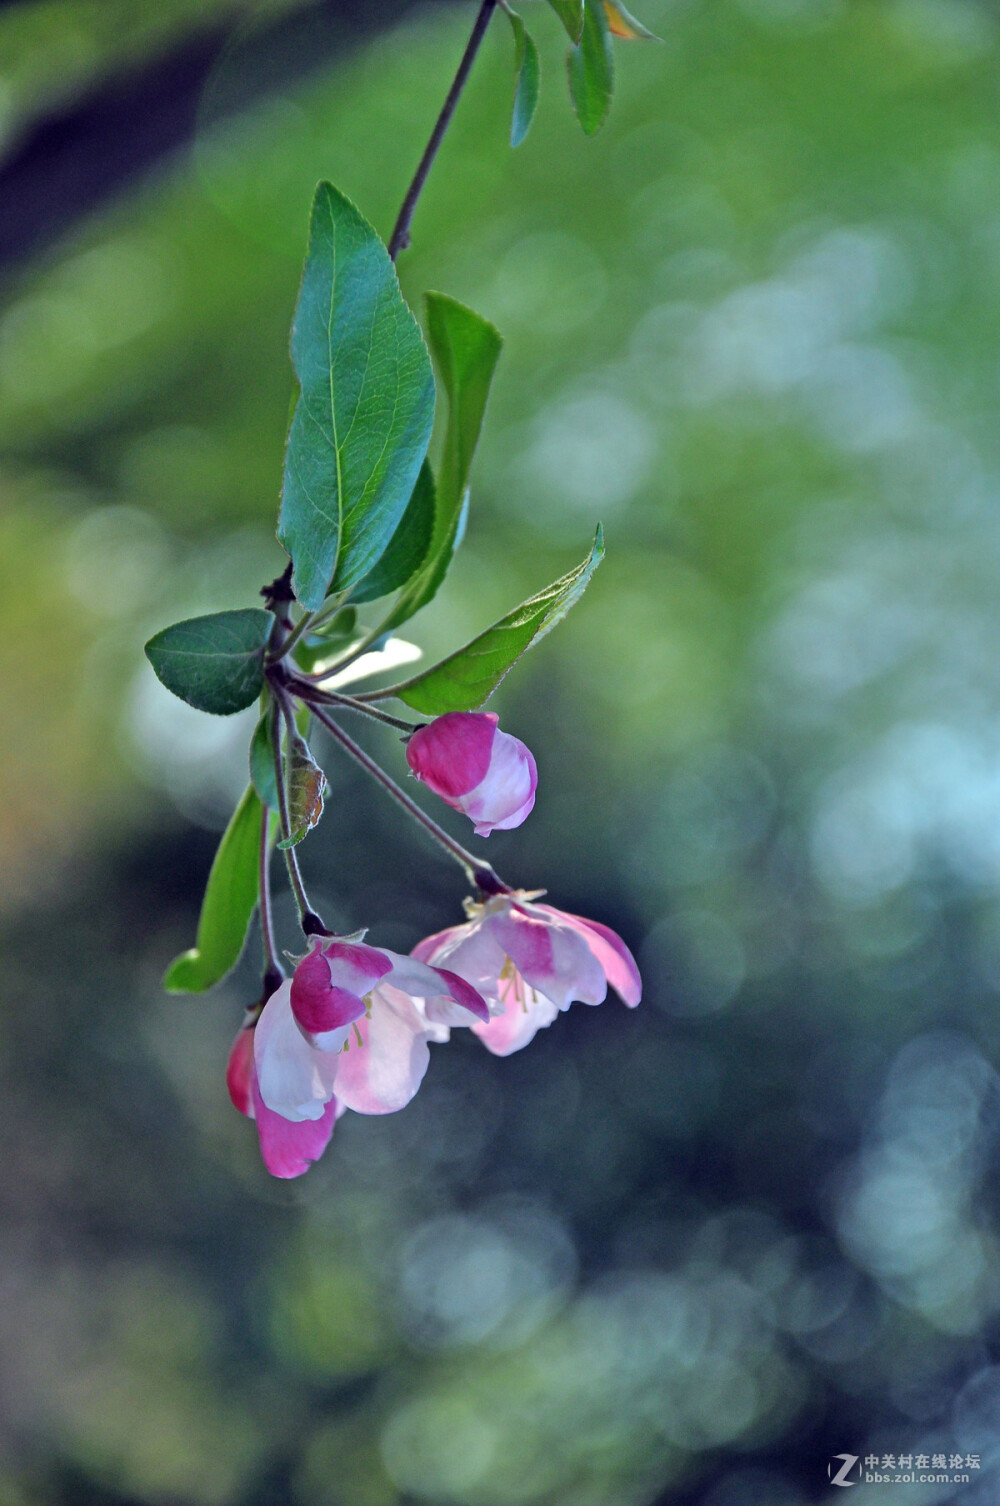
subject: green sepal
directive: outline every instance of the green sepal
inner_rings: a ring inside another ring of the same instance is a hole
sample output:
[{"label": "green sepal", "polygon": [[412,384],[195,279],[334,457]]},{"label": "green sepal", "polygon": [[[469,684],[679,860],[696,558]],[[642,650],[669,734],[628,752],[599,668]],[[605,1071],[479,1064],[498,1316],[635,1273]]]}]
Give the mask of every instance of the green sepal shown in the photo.
[{"label": "green sepal", "polygon": [[515,47],[516,86],[510,136],[511,148],[517,148],[525,138],[532,122],[538,102],[540,87],[540,61],[537,48],[522,19],[515,11],[506,6],[506,11],[513,31]]},{"label": "green sepal", "polygon": [[581,126],[585,134],[592,135],[598,131],[606,118],[612,100],[614,76],[614,59],[608,19],[601,0],[585,0],[583,30],[578,44],[570,51],[568,62],[570,93]]},{"label": "green sepal", "polygon": [[286,793],[289,813],[289,836],[276,844],[283,850],[297,845],[317,823],[322,815],[326,782],[325,774],[313,758],[309,748],[303,737],[297,734],[289,740],[285,760]]},{"label": "green sepal", "polygon": [[381,627],[385,632],[405,622],[433,598],[445,576],[464,527],[464,512],[470,471],[502,342],[493,324],[447,295],[432,292],[425,295],[428,338],[448,400],[449,411],[437,484],[434,528],[424,564],[406,587]]},{"label": "green sepal", "polygon": [[401,293],[394,267],[379,236],[350,200],[328,183],[319,183],[314,200],[307,257],[292,332],[292,359],[301,390],[288,437],[278,536],[294,562],[293,584],[300,603],[317,610],[331,589],[346,590],[364,578],[384,553],[410,500],[427,448],[433,423],[434,385],[429,357],[418,326]]},{"label": "green sepal", "polygon": [[253,608],[211,614],[176,623],[155,634],[145,645],[145,653],[161,683],[175,695],[197,709],[219,715],[233,714],[246,708],[259,696],[263,687],[264,654],[273,623],[273,616],[264,610]]},{"label": "green sepal", "polygon": [[598,527],[590,553],[576,568],[524,602],[469,643],[428,670],[386,691],[423,715],[433,715],[477,709],[486,701],[523,653],[560,622],[582,594],[604,554],[603,531]]},{"label": "green sepal", "polygon": [[234,967],[242,952],[249,924],[258,900],[260,851],[264,810],[252,785],[244,793],[222,837],[211,868],[202,903],[195,947],[179,955],[168,968],[164,978],[164,988],[171,993],[201,993],[221,980]]}]

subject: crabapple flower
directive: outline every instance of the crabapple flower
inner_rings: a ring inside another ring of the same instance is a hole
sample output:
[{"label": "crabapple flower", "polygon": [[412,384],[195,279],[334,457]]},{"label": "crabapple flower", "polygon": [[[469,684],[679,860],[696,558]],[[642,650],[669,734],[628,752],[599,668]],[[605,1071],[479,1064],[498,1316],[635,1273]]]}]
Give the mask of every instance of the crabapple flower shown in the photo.
[{"label": "crabapple flower", "polygon": [[447,803],[472,819],[477,835],[487,837],[494,829],[511,829],[523,824],[534,804],[538,770],[531,752],[519,739],[499,730],[497,714],[456,712],[443,715],[414,732],[406,747],[406,759],[413,773]]},{"label": "crabapple flower", "polygon": [[470,983],[491,1005],[491,1020],[473,1025],[473,1031],[494,1054],[506,1056],[528,1044],[538,1030],[551,1024],[559,1012],[567,1010],[574,1001],[597,1005],[604,1001],[609,983],[629,1007],[635,1007],[641,998],[641,979],[635,961],[622,939],[609,927],[534,901],[534,897],[521,892],[494,896],[481,903],[465,901],[470,921],[427,938],[416,946],[412,956],[438,968],[445,967]]},{"label": "crabapple flower", "polygon": [[231,1052],[227,1080],[235,1107],[256,1120],[263,1158],[271,1174],[285,1178],[300,1175],[321,1155],[332,1134],[335,1119],[348,1108],[367,1114],[392,1113],[406,1106],[419,1087],[429,1063],[429,1042],[447,1042],[452,1027],[489,1021],[489,1005],[464,978],[406,956],[338,938],[315,937],[291,980],[285,980],[267,1001],[255,1026],[240,1033]]},{"label": "crabapple flower", "polygon": [[306,1039],[323,1050],[339,1050],[345,1038],[343,1030],[366,1013],[365,999],[370,990],[393,968],[387,954],[357,942],[317,938],[296,967],[291,984],[290,1001],[292,1012]]},{"label": "crabapple flower", "polygon": [[252,1026],[240,1029],[233,1044],[227,1070],[227,1084],[234,1106],[247,1117],[255,1121],[263,1160],[269,1172],[277,1178],[293,1178],[303,1174],[323,1154],[332,1134],[335,1120],[343,1110],[333,1096],[321,1106],[318,1117],[292,1121],[268,1108],[261,1097],[254,1059],[256,1029]]}]

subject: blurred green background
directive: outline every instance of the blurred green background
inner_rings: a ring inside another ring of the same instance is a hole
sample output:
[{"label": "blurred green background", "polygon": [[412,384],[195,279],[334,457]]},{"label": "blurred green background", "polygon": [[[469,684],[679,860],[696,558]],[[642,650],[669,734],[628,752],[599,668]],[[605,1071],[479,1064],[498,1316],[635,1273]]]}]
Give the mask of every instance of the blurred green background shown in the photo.
[{"label": "blurred green background", "polygon": [[[283,560],[272,536],[291,386],[287,341],[315,179],[332,178],[386,234],[457,60],[473,9],[133,0],[25,0],[0,7],[0,179],[8,249],[0,284],[0,890],[4,955],[0,1066],[0,1501],[16,1506],[647,1506],[798,1506],[828,1498],[832,1454],[978,1454],[968,1485],[861,1486],[857,1500],[996,1502],[1000,1494],[1000,1272],[996,1164],[1000,1106],[1000,23],[982,0],[634,0],[663,43],[617,47],[618,93],[606,130],[585,142],[565,100],[564,40],[547,6],[522,5],[543,52],[543,103],[525,146],[508,150],[512,38],[498,17],[420,208],[400,275],[411,302],[438,287],[494,319],[507,339],[475,476],[469,534],[446,590],[412,630],[429,653],[449,647],[576,561],[602,518],[609,556],[581,605],[500,690],[495,706],[540,762],[539,802],[526,828],[487,844],[504,876],[620,929],[640,958],[648,990],[640,1011],[574,1009],[518,1056],[497,1062],[467,1036],[438,1051],[415,1103],[384,1121],[347,1116],[323,1162],[299,1183],[270,1182],[222,1084],[228,1043],[259,982],[253,943],[236,977],[207,998],[165,998],[161,970],[190,939],[213,846],[245,778],[246,718],[208,719],[167,696],[141,658],[148,633],[183,614],[248,604]],[[460,917],[461,878],[325,748],[333,794],[302,859],[329,918],[399,950]],[[140,163],[122,159],[169,99],[178,58],[192,107]],[[375,734],[368,744],[401,770],[399,745]],[[282,944],[296,944],[291,905],[280,899]]]}]

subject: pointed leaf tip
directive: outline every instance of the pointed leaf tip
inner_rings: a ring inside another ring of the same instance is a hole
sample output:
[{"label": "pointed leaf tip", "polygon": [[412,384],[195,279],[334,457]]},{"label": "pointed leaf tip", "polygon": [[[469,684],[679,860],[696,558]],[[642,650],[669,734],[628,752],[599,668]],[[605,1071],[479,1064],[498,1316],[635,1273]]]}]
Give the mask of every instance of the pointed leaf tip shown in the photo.
[{"label": "pointed leaf tip", "polygon": [[511,23],[515,44],[515,65],[517,73],[510,137],[511,148],[519,146],[525,138],[532,122],[538,102],[540,87],[540,60],[537,48],[519,15],[508,7],[507,14]]},{"label": "pointed leaf tip", "polygon": [[604,9],[610,31],[613,36],[622,40],[645,40],[660,41],[661,39],[643,25],[617,0],[603,0]]},{"label": "pointed leaf tip", "polygon": [[387,691],[423,715],[439,715],[452,711],[466,711],[480,708],[526,650],[536,644],[563,619],[583,593],[604,554],[603,530],[599,526],[587,557],[576,568],[524,602],[468,644],[433,667]]},{"label": "pointed leaf tip", "polygon": [[568,62],[570,93],[582,129],[586,135],[596,134],[606,118],[612,99],[614,79],[614,61],[608,17],[601,0],[585,0],[583,26],[579,42],[570,52]]}]

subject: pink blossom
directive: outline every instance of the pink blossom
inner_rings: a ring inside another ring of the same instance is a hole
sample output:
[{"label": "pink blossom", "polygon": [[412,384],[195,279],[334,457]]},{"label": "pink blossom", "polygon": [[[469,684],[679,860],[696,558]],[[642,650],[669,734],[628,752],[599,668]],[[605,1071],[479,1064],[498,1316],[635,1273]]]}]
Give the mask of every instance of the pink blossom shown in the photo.
[{"label": "pink blossom", "polygon": [[414,733],[407,744],[406,757],[413,774],[449,804],[472,819],[477,835],[488,836],[493,829],[509,830],[522,824],[534,805],[538,771],[533,756],[522,741],[499,730],[495,713],[445,713]]},{"label": "pink blossom", "polygon": [[240,1029],[233,1044],[227,1070],[227,1085],[235,1107],[256,1123],[262,1158],[269,1172],[279,1178],[292,1178],[303,1174],[322,1154],[330,1140],[335,1120],[343,1110],[334,1097],[319,1106],[318,1116],[292,1121],[268,1108],[262,1099],[255,1066],[254,1053],[256,1032],[253,1026]]},{"label": "pink blossom", "polygon": [[414,949],[413,956],[436,967],[445,967],[469,981],[491,1005],[491,1020],[471,1027],[493,1053],[506,1056],[528,1044],[539,1028],[546,1027],[575,1001],[598,1005],[604,1000],[609,983],[629,1007],[635,1007],[641,998],[641,980],[635,961],[620,937],[606,926],[534,901],[520,892],[494,896],[482,903],[465,902],[470,921],[427,938]]},{"label": "pink blossom", "polygon": [[451,1027],[489,1021],[489,1007],[473,986],[460,976],[396,953],[337,938],[315,937],[291,980],[285,980],[267,1001],[254,1028],[240,1032],[231,1052],[227,1080],[234,1105],[257,1122],[263,1160],[272,1174],[282,1177],[299,1176],[321,1155],[332,1134],[335,1119],[347,1108],[366,1114],[390,1113],[405,1107],[420,1086],[429,1061],[429,1041],[447,1042]]},{"label": "pink blossom", "polygon": [[[366,1013],[365,995],[392,969],[392,963],[385,954],[361,943],[317,936],[312,939],[309,950],[296,966],[291,985],[290,1003],[296,1021],[306,1038],[323,1050],[327,1041]],[[341,1034],[332,1049],[338,1049],[343,1039]]]}]

